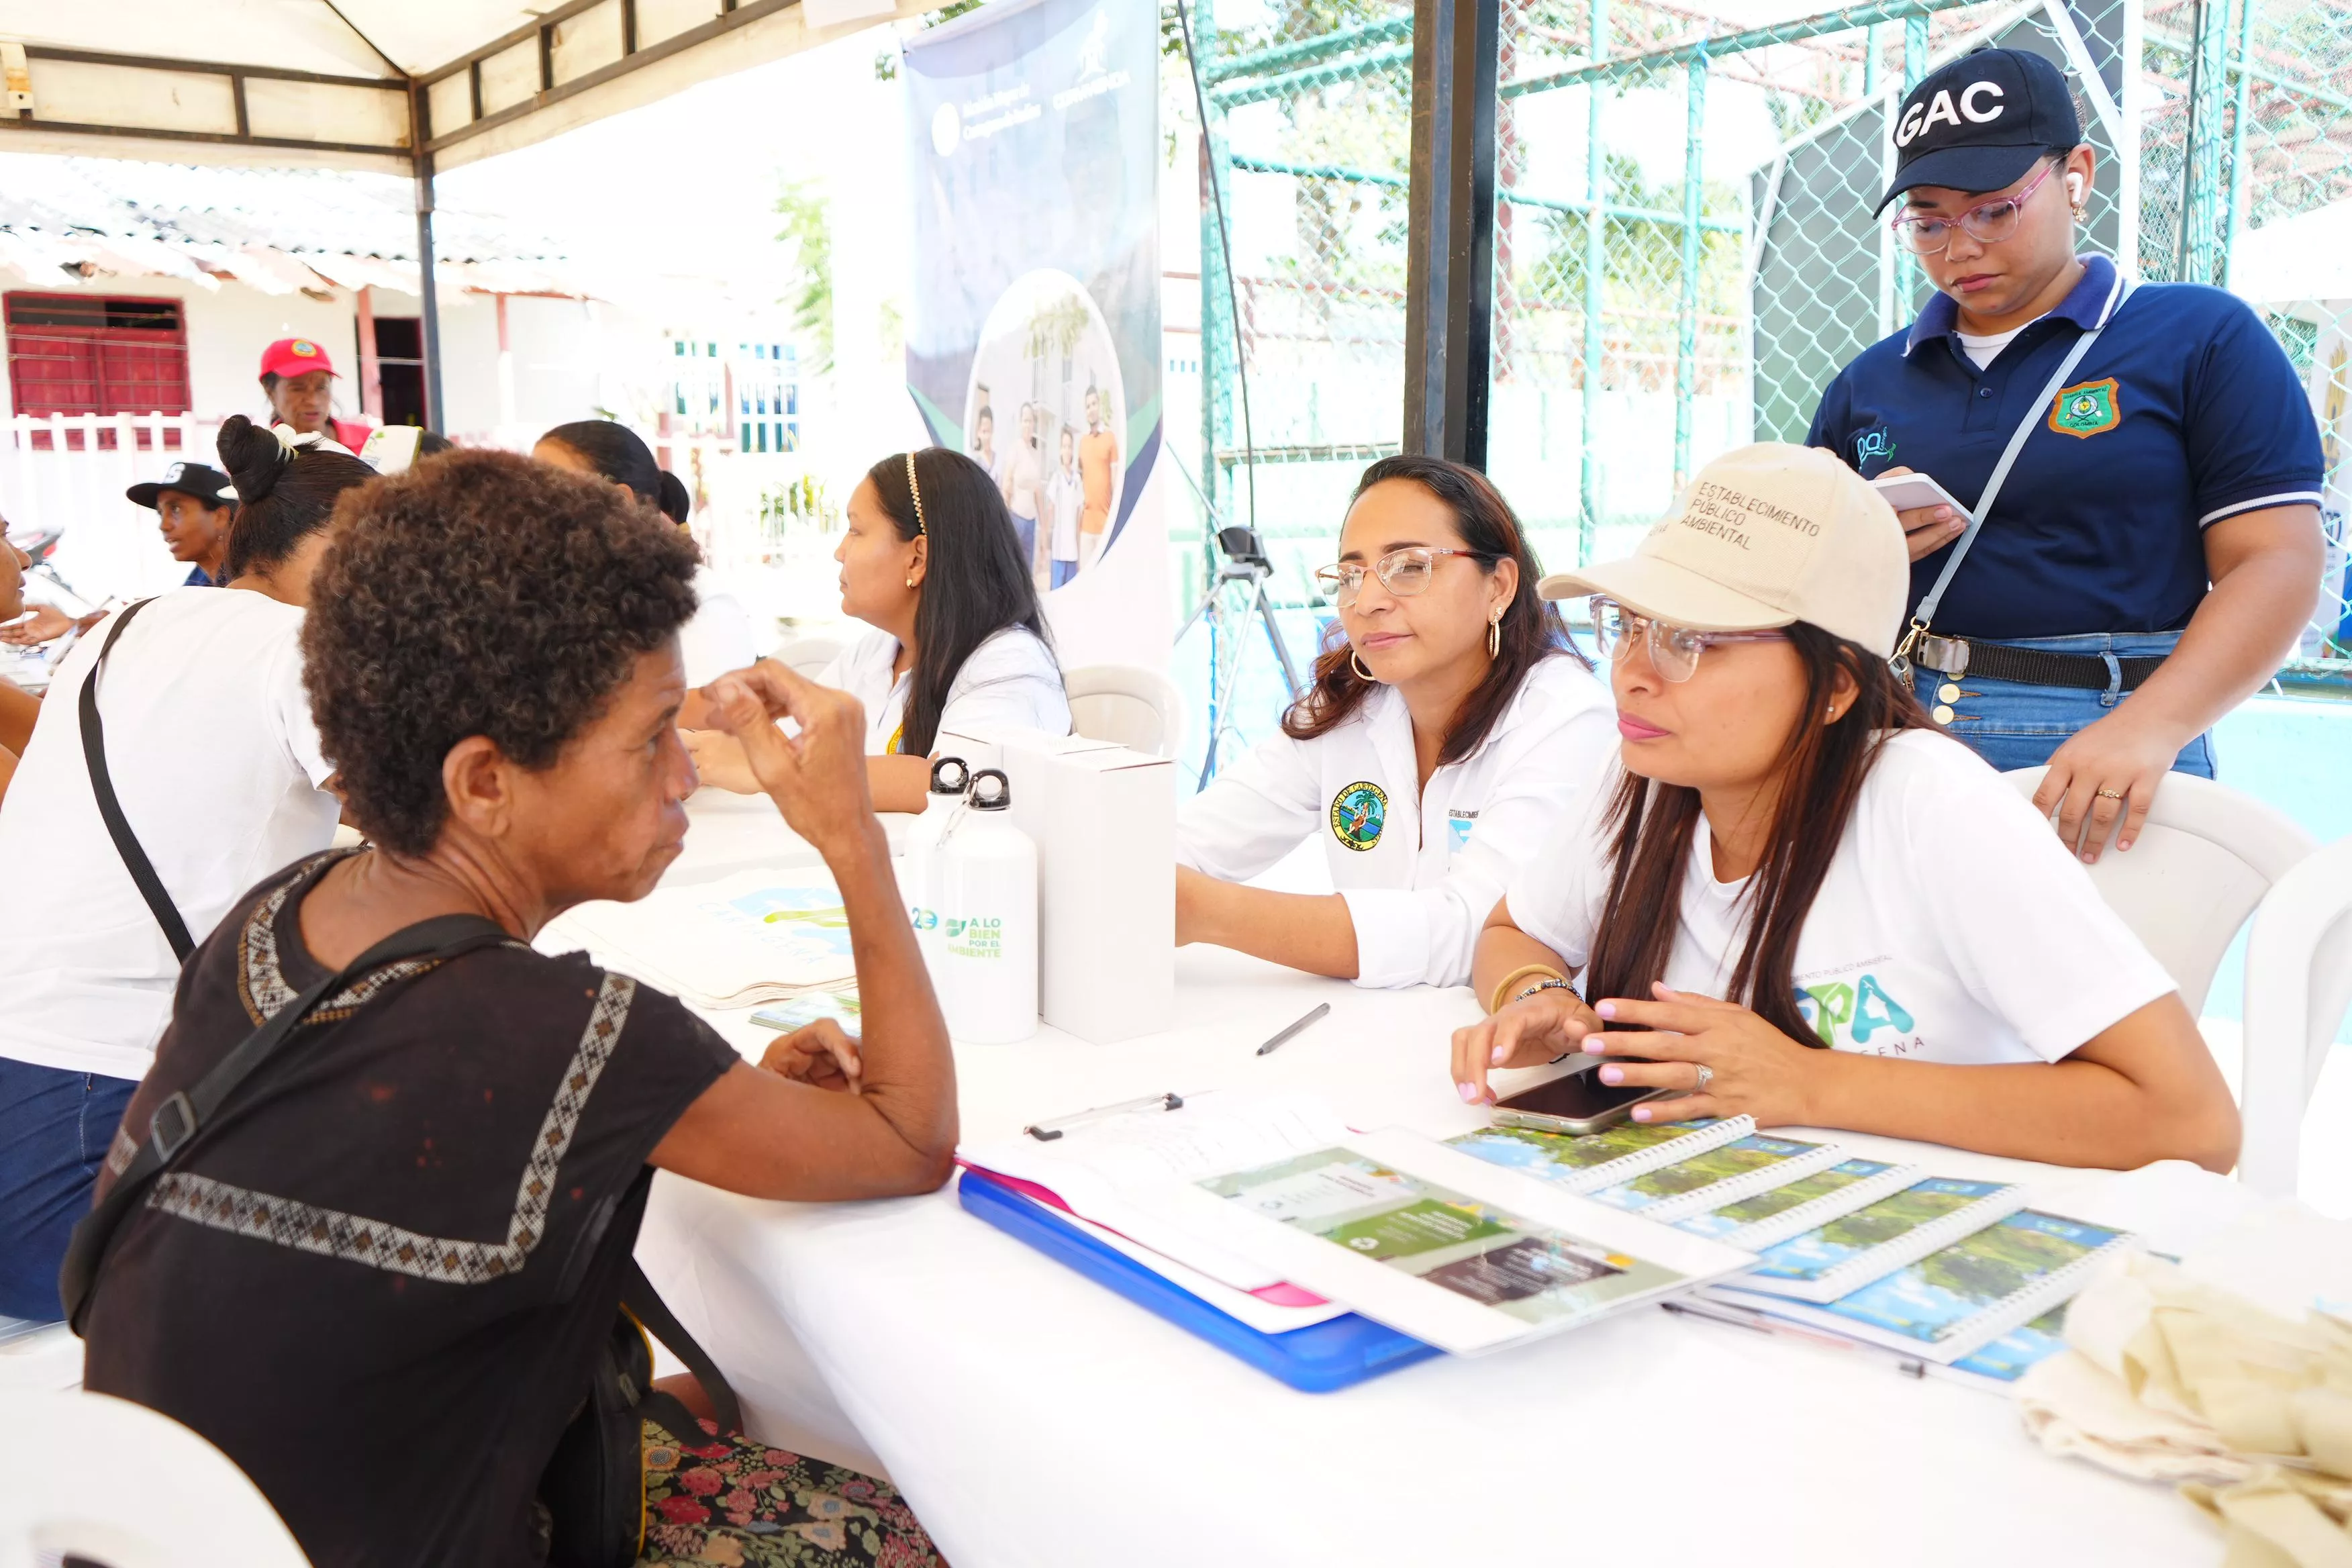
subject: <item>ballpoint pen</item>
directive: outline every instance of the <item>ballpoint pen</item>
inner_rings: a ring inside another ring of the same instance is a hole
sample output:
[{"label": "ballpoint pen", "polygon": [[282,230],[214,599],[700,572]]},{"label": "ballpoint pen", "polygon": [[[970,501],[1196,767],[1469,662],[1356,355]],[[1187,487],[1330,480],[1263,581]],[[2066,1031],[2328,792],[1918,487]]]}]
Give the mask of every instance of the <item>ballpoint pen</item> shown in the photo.
[{"label": "ballpoint pen", "polygon": [[1270,1053],[1297,1034],[1330,1012],[1330,1005],[1327,1002],[1318,1005],[1297,1020],[1283,1029],[1257,1047],[1255,1054],[1262,1057]]},{"label": "ballpoint pen", "polygon": [[1041,1142],[1050,1142],[1060,1138],[1071,1128],[1113,1116],[1154,1110],[1173,1110],[1181,1109],[1185,1101],[1177,1092],[1169,1092],[1105,1106],[1025,1126],[1024,1131]]}]

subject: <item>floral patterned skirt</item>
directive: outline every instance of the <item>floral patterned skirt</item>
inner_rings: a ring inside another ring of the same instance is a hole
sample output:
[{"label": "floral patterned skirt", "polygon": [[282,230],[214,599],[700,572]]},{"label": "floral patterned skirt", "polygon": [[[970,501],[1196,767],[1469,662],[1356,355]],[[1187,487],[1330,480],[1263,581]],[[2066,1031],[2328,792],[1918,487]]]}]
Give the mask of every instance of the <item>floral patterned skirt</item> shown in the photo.
[{"label": "floral patterned skirt", "polygon": [[653,1421],[644,1422],[646,1530],[641,1568],[696,1568],[713,1563],[736,1568],[947,1568],[925,1531],[893,1487],[857,1472],[763,1445],[742,1436],[720,1436],[710,1421],[699,1421],[698,1443],[683,1443]]}]

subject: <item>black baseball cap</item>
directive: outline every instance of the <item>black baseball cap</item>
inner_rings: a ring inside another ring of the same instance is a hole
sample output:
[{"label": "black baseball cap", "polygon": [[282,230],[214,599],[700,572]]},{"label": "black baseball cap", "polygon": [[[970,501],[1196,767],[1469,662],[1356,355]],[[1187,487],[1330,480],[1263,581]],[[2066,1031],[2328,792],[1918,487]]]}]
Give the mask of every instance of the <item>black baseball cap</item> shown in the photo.
[{"label": "black baseball cap", "polygon": [[2040,156],[2070,151],[2082,142],[2081,128],[2065,76],[2046,58],[2024,50],[1987,48],[1971,52],[1929,74],[1904,100],[1894,131],[1897,163],[1878,211],[1911,188],[1929,184],[1970,192],[1999,190],[2021,177]]},{"label": "black baseball cap", "polygon": [[158,508],[160,495],[166,490],[189,495],[212,510],[233,505],[238,500],[231,481],[226,474],[201,463],[175,462],[167,468],[162,480],[133,485],[125,491],[128,500],[141,507]]}]

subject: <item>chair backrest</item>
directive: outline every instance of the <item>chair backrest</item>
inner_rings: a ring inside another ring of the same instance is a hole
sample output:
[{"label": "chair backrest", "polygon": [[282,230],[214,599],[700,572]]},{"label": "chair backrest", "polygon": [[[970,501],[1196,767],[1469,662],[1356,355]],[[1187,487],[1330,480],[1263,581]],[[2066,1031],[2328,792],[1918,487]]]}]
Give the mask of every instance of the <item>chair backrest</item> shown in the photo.
[{"label": "chair backrest", "polygon": [[844,645],[840,638],[821,635],[807,635],[789,638],[775,648],[771,657],[804,677],[814,679],[838,656]]},{"label": "chair backrest", "polygon": [[201,1436],[166,1416],[119,1398],[81,1393],[0,1392],[0,1568],[28,1568],[71,1555],[122,1568],[304,1568],[308,1559],[262,1494],[230,1459]]},{"label": "chair backrest", "polygon": [[1075,733],[1092,740],[1111,742],[1139,752],[1171,760],[1180,754],[1183,739],[1184,711],[1181,695],[1167,677],[1139,667],[1101,665],[1064,671]]},{"label": "chair backrest", "polygon": [[62,1321],[37,1325],[17,1320],[0,1318],[0,1391],[17,1390],[59,1391],[79,1388],[82,1378],[83,1349],[80,1339]]},{"label": "chair backrest", "polygon": [[2273,1195],[2293,1195],[2299,1183],[2301,1122],[2339,1026],[2352,1005],[2352,837],[2317,850],[2280,879],[2257,912],[2247,952],[2244,1023],[2245,1061],[2241,1095],[2244,1132],[2240,1168],[2241,1179]]},{"label": "chair backrest", "polygon": [[[2192,1015],[2200,1014],[2219,965],[2236,935],[2273,885],[2315,847],[2315,839],[2277,809],[2229,787],[2191,775],[2172,773],[2158,791],[2142,834],[2128,853],[2107,849],[2088,870],[2102,897],[2126,921],[2176,982]],[[2047,769],[2036,767],[2003,775],[2030,800]]]}]

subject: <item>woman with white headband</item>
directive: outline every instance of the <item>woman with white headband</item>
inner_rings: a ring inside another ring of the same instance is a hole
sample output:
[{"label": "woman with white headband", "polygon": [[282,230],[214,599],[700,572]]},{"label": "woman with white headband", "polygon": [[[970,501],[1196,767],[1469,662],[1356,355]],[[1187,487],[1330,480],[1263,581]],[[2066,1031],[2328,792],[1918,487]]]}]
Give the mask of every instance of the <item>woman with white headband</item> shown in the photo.
[{"label": "woman with white headband", "polygon": [[[849,498],[843,541],[835,552],[845,613],[874,628],[834,660],[817,680],[856,696],[866,708],[870,786],[877,811],[919,812],[929,788],[929,760],[943,730],[1004,725],[1067,735],[1072,721],[1059,667],[1049,645],[1034,578],[998,483],[973,459],[945,448],[931,447],[886,458],[872,468]],[[738,742],[720,731],[693,731],[688,742],[703,780],[742,794],[758,790]]]}]

